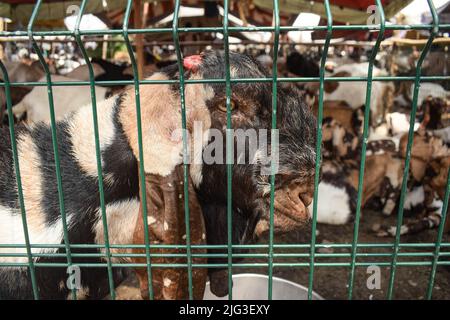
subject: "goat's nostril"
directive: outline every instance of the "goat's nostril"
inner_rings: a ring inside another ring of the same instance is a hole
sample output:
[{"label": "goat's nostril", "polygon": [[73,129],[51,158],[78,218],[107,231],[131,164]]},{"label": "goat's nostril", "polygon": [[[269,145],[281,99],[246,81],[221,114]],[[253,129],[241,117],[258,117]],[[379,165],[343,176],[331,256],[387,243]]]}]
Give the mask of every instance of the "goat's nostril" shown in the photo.
[{"label": "goat's nostril", "polygon": [[300,193],[299,196],[300,199],[303,203],[305,207],[308,207],[311,203],[313,199],[312,195],[309,193]]}]

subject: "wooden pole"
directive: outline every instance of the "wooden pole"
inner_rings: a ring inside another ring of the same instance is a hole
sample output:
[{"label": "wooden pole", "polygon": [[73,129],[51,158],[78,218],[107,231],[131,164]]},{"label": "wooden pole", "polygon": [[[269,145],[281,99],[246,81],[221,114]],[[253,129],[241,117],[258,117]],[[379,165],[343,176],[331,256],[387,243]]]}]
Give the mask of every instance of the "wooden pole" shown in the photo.
[{"label": "wooden pole", "polygon": [[[2,43],[0,43],[0,59],[2,60],[4,59],[3,54],[4,49]],[[5,27],[4,29],[4,22],[3,18],[0,18],[0,31],[4,31]],[[0,124],[1,126],[1,122]]]},{"label": "wooden pole", "polygon": [[108,40],[108,35],[103,35],[102,50],[102,59],[105,60],[107,59],[108,47],[108,43],[107,38]]}]

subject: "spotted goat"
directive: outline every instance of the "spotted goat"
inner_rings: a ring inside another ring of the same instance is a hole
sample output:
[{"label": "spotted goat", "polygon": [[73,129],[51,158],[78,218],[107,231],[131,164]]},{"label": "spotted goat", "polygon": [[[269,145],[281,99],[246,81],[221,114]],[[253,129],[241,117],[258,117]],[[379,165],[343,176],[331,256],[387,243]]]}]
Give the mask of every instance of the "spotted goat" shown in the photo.
[{"label": "spotted goat", "polygon": [[[137,158],[139,154],[137,124],[134,89],[128,89],[122,93],[98,103],[99,140],[104,189],[104,199],[110,243],[116,245],[131,244],[140,206]],[[312,199],[315,155],[316,120],[295,89],[278,86],[279,165],[275,188],[275,231],[287,231],[299,228],[309,219],[308,206]],[[74,244],[105,244],[100,203],[92,108],[88,105],[79,109],[56,124],[56,128],[69,241]],[[63,226],[58,198],[55,164],[50,125],[43,123],[16,126],[16,138],[30,243],[43,245],[48,248],[32,247],[34,263],[66,263],[64,246],[53,249],[47,247],[63,244]],[[162,84],[141,85],[143,152],[145,173],[166,176],[183,161],[181,136],[173,133],[181,127],[180,95],[178,85]],[[232,184],[233,244],[247,243],[268,229],[270,188],[269,176],[261,173],[266,163],[263,152],[257,152],[254,163],[239,164],[236,160],[232,167]],[[11,146],[6,128],[0,131],[0,243],[16,245],[13,249],[0,248],[1,254],[14,253],[10,256],[1,255],[0,262],[6,264],[27,263],[26,252],[22,245],[25,241]],[[208,163],[190,164],[190,175],[203,212],[208,244],[227,244],[227,166],[222,163]],[[208,151],[207,147],[214,139],[211,128],[225,135],[227,122],[225,82],[211,83],[188,83],[185,87],[187,129],[191,131],[196,120],[203,123],[201,155]],[[264,82],[232,83],[231,110],[232,127],[236,129],[270,129],[272,121],[272,84]],[[9,266],[0,268],[0,299],[33,299],[29,270],[25,267]],[[37,287],[42,299],[67,299],[71,291],[66,287],[67,269],[62,267],[36,266]],[[185,63],[185,79],[225,79],[225,61],[223,52],[209,51]],[[82,267],[81,272],[81,288],[78,292],[78,298],[101,299],[108,293],[107,268]],[[232,78],[262,78],[270,75],[255,60],[245,55],[230,53],[229,59]],[[105,263],[104,259],[98,257],[100,249],[72,248],[72,254],[98,254],[88,257],[72,256],[73,263]],[[178,66],[172,65],[151,76],[148,80],[179,80]],[[212,268],[209,273],[214,291],[224,295],[229,289],[220,282],[223,270]],[[125,276],[124,268],[113,268],[113,281],[116,286]],[[125,249],[112,249],[114,262],[129,261],[114,254],[131,252]],[[248,150],[234,153],[235,160],[248,154]],[[211,258],[210,263],[223,262],[225,259]]]}]

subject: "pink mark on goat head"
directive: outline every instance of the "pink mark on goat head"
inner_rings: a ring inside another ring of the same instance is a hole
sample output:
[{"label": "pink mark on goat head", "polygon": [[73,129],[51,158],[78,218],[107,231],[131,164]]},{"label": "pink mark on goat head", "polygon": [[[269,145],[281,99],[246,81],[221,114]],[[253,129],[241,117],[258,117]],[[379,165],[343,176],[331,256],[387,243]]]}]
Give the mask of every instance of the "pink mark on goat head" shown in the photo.
[{"label": "pink mark on goat head", "polygon": [[202,57],[199,55],[194,55],[184,58],[183,63],[184,68],[193,72],[196,72],[199,66],[202,61]]}]

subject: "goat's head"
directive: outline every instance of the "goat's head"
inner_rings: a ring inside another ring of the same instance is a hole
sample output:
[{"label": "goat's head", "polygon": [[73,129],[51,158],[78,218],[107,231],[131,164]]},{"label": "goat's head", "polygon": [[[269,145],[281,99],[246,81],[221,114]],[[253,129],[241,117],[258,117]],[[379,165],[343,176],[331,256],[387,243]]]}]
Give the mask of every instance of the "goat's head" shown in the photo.
[{"label": "goat's head", "polygon": [[[444,141],[440,138],[421,128],[415,132],[411,151],[411,157],[427,163],[435,159],[446,157],[448,157],[450,152]],[[399,149],[401,157],[406,157],[407,144],[408,140],[408,135],[404,134],[400,140]]]},{"label": "goat's head", "polygon": [[428,96],[424,101],[421,107],[423,114],[423,119],[421,125],[424,129],[433,130],[444,128],[449,124],[444,118],[445,115],[450,108],[450,102],[441,98],[437,97]]},{"label": "goat's head", "polygon": [[[196,83],[188,82],[185,87],[186,124],[190,154],[190,173],[205,219],[207,244],[225,244],[227,240],[228,168],[232,179],[232,199],[233,243],[245,243],[269,228],[270,196],[270,174],[275,172],[274,229],[278,231],[289,231],[299,227],[309,220],[308,207],[312,201],[315,161],[316,119],[304,102],[299,91],[293,87],[277,86],[277,102],[278,110],[276,116],[277,130],[272,131],[273,110],[272,105],[272,83],[265,81],[232,81],[231,94],[227,104],[226,84],[221,80],[227,76],[224,52],[210,51],[197,56],[186,57],[183,62],[186,80],[195,80]],[[154,84],[141,91],[142,111],[142,126],[145,167],[147,173],[166,175],[182,161],[183,144],[180,134],[173,134],[181,126],[180,95],[179,86]],[[231,78],[265,78],[270,76],[262,66],[249,56],[230,52],[229,63]],[[121,121],[135,156],[139,155],[134,102],[134,91],[130,90],[125,98]],[[171,65],[149,79],[158,80],[176,80],[180,78],[178,65]],[[221,277],[213,277],[211,281],[214,292],[221,295],[226,293]],[[228,131],[228,109],[230,113],[232,131]],[[203,83],[202,79],[219,79]],[[227,148],[232,157],[226,157]]]},{"label": "goat's head", "polygon": [[[226,161],[227,119],[226,84],[221,80],[201,83],[187,83],[185,87],[186,117],[191,150],[194,150],[190,168],[191,176],[203,207],[210,203],[227,208],[227,162],[231,165],[233,194],[232,205],[234,220],[233,226],[245,226],[237,232],[238,242],[253,236],[256,224],[260,219],[268,221],[271,169],[275,168],[275,230],[285,231],[294,229],[309,219],[307,208],[312,198],[315,155],[316,120],[295,88],[277,85],[277,131],[272,133],[272,83],[258,81],[232,82],[230,102],[232,134],[234,149],[232,161]],[[142,113],[142,129],[144,141],[145,172],[166,175],[176,165],[180,163],[182,148],[181,134],[174,134],[174,130],[181,127],[180,99],[179,87],[165,84],[154,84],[141,89]],[[188,80],[224,79],[226,72],[224,52],[210,51],[197,56],[184,58],[184,78]],[[231,78],[264,78],[269,76],[268,72],[250,56],[230,52],[229,59]],[[134,91],[130,90],[125,99],[125,107],[121,117],[124,128],[136,157],[138,153]],[[164,69],[150,78],[154,80],[179,80],[179,70],[176,64]],[[214,224],[220,219],[215,215]]]},{"label": "goat's head", "polygon": [[360,143],[359,138],[349,130],[347,129],[337,121],[330,117],[326,117],[323,121],[322,129],[323,135],[323,139],[322,139],[324,147],[323,150],[323,154],[324,158],[331,159],[331,158],[344,159],[353,158],[357,157],[359,153]]},{"label": "goat's head", "polygon": [[[279,85],[277,89],[277,133],[271,132],[272,122],[272,84],[267,82],[240,82],[231,84],[231,125],[234,130],[233,134],[234,150],[232,172],[233,199],[232,204],[233,212],[247,221],[238,240],[252,236],[257,222],[261,220],[267,222],[269,218],[270,180],[270,165],[277,167],[275,183],[275,231],[287,231],[297,227],[309,219],[308,206],[312,199],[315,158],[315,143],[316,121],[309,109],[301,99],[295,88],[288,88]],[[204,150],[203,159],[218,153],[226,154],[226,143],[215,149],[213,143],[222,138],[225,143],[227,123],[226,100],[226,85],[222,83],[205,83],[206,91],[213,91],[213,97],[206,102],[211,118],[210,143]],[[221,204],[226,208],[227,200],[227,166],[222,163],[203,163],[202,180],[198,187],[201,202]],[[197,77],[205,79],[225,79],[225,62],[223,52],[208,52],[195,59],[189,60],[188,67],[196,65],[191,73]],[[266,70],[252,58],[241,54],[229,53],[231,78],[264,78],[269,76]],[[271,142],[278,136],[278,150]],[[256,228],[260,233],[264,228]],[[268,225],[264,222],[258,226]]]}]

